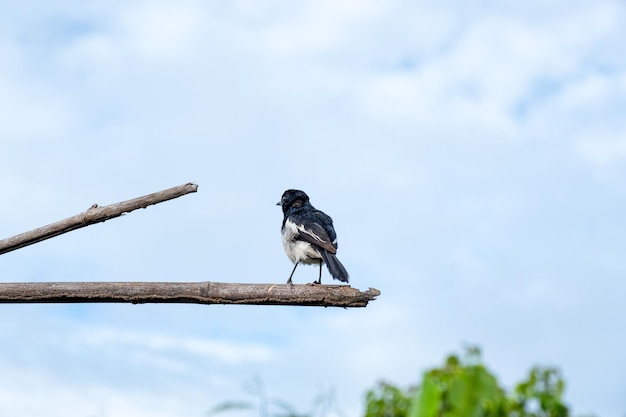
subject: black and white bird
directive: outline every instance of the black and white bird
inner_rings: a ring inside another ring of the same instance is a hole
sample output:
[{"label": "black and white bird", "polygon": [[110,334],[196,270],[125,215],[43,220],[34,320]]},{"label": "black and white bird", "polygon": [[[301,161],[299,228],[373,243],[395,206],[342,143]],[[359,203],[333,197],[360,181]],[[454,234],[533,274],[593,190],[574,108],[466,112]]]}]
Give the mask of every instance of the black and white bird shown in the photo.
[{"label": "black and white bird", "polygon": [[312,283],[321,285],[322,264],[326,264],[329,271],[333,278],[343,282],[348,282],[349,274],[336,256],[337,248],[337,240],[331,217],[316,209],[310,204],[308,195],[300,190],[289,189],[284,192],[280,202],[276,204],[281,206],[284,216],[281,229],[283,246],[288,257],[295,265],[286,284],[291,284],[293,274],[299,264],[319,264],[320,268],[318,280]]}]

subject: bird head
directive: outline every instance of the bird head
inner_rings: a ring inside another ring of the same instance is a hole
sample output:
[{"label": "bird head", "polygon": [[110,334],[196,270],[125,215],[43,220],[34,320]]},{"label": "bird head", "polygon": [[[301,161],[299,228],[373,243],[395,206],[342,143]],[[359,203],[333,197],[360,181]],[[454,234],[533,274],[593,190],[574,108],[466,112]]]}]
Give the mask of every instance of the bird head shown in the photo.
[{"label": "bird head", "polygon": [[301,190],[289,189],[284,192],[279,203],[278,201],[277,205],[282,206],[283,213],[288,211],[292,207],[298,207],[303,205],[309,202],[309,198],[307,194]]}]

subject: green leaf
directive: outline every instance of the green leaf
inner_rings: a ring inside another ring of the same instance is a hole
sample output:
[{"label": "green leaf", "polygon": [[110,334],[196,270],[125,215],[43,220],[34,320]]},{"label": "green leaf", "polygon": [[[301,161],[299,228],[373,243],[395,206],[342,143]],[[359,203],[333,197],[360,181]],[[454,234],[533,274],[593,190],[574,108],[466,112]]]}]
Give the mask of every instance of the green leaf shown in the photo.
[{"label": "green leaf", "polygon": [[423,383],[420,389],[413,398],[409,412],[409,417],[436,417],[439,411],[442,395],[442,391],[439,386],[435,377],[427,375],[425,375]]}]

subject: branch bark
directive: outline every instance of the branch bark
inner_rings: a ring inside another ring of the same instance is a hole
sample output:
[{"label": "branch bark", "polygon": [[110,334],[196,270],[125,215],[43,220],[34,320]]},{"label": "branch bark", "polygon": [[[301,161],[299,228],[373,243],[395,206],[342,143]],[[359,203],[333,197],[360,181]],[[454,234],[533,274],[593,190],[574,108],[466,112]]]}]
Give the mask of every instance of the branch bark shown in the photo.
[{"label": "branch bark", "polygon": [[343,307],[364,307],[379,295],[380,291],[373,288],[363,291],[344,285],[310,285],[264,284],[246,284],[211,282],[35,282],[28,283],[0,283],[0,303],[176,303],[219,304],[276,305]]},{"label": "branch bark", "polygon": [[87,211],[54,223],[15,236],[0,240],[0,255],[59,235],[60,235],[74,230],[115,218],[140,208],[144,208],[158,203],[177,198],[190,193],[196,192],[198,188],[197,184],[188,183],[179,186],[133,199],[105,206],[92,205]]}]

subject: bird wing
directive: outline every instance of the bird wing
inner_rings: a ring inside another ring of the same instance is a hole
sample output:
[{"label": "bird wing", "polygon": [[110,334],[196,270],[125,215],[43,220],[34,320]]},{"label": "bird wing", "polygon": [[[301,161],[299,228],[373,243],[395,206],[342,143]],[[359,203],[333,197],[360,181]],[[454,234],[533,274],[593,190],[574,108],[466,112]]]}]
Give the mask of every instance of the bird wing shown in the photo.
[{"label": "bird wing", "polygon": [[337,253],[336,252],[336,248],[333,246],[332,242],[324,228],[320,224],[313,222],[308,222],[305,224],[297,224],[296,227],[299,233],[299,238],[307,242],[324,249],[333,254]]},{"label": "bird wing", "polygon": [[321,225],[324,229],[335,250],[338,248],[337,242],[337,238],[335,230],[334,230],[332,218],[320,210],[316,210],[312,213],[315,217],[315,222]]}]

